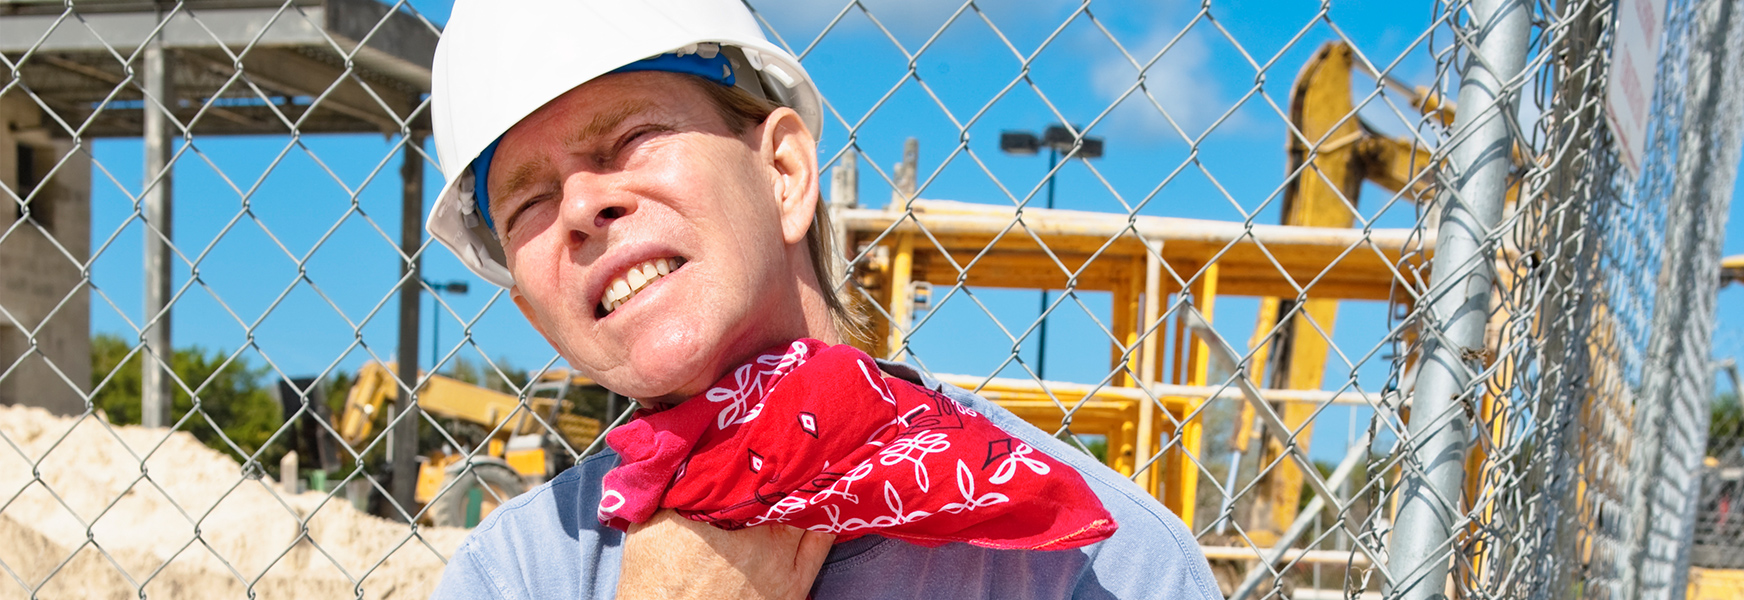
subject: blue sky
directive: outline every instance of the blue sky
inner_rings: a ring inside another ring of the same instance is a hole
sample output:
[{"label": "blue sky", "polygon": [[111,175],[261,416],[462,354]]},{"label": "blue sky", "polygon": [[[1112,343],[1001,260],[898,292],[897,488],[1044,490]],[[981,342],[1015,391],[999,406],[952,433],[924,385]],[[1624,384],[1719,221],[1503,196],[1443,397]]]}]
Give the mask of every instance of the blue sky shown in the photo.
[{"label": "blue sky", "polygon": [[[1283,116],[1294,74],[1322,42],[1346,36],[1377,64],[1399,60],[1393,76],[1412,84],[1429,85],[1434,62],[1418,39],[1431,15],[1430,3],[1335,2],[1329,23],[1315,20],[1319,2],[1236,1],[1215,3],[1207,19],[1193,2],[1101,2],[1060,28],[1078,4],[1064,0],[985,3],[984,14],[965,14],[938,36],[916,62],[921,83],[905,78],[908,60],[895,44],[914,50],[925,43],[956,8],[923,0],[864,1],[895,42],[856,9],[808,52],[803,61],[842,120],[860,122],[862,203],[880,207],[890,190],[869,161],[889,173],[909,135],[920,139],[921,197],[1007,205],[1041,188],[1047,159],[1001,155],[996,146],[1001,129],[1039,129],[1056,120],[1054,109],[1074,124],[1095,123],[1090,134],[1106,137],[1106,156],[1091,164],[1069,163],[1058,178],[1058,207],[1123,213],[1142,202],[1142,214],[1278,222],[1277,197],[1285,169]],[[199,264],[200,279],[176,303],[175,343],[231,351],[255,340],[240,356],[292,376],[353,370],[366,359],[393,359],[398,300],[390,296],[397,271],[399,157],[390,153],[396,141],[379,135],[201,138],[177,161],[175,231],[180,250]],[[119,139],[94,143],[93,249],[103,251],[93,267],[92,328],[134,339],[140,313],[140,226],[127,222],[141,179],[139,141]],[[1035,316],[1038,295],[1032,291],[975,290],[986,310],[961,294],[938,307],[913,340],[918,356],[933,371],[985,375],[999,366],[1012,343],[994,321],[1019,334]],[[477,320],[463,356],[501,358],[522,368],[539,368],[555,355],[507,300],[436,246],[423,261],[427,280],[468,280],[471,294],[442,297],[442,354],[453,350],[465,322]],[[1106,340],[1091,319],[1109,321],[1106,294],[1082,293],[1058,307],[1051,320],[1047,378],[1094,383],[1108,373]],[[783,0],[755,4],[790,46],[804,50],[836,13],[829,3]],[[1354,362],[1374,348],[1384,331],[1386,308],[1378,303],[1346,302],[1333,340]],[[1179,42],[1146,74],[1153,94],[1174,119],[1174,126],[1137,95],[1114,104],[1138,73],[1121,55],[1111,37],[1142,63],[1178,34]],[[1744,321],[1729,308],[1744,300],[1744,290],[1722,292],[1715,355],[1744,352]],[[1219,331],[1243,344],[1253,328],[1254,300],[1223,297],[1217,307]],[[1380,227],[1404,227],[1416,220],[1412,206],[1400,203],[1380,211],[1388,196],[1370,187],[1359,210]],[[1341,455],[1348,410],[1335,406],[1324,415],[1314,441],[1316,457]],[[1378,392],[1388,366],[1378,353],[1355,371],[1364,390]],[[823,133],[822,156],[837,156],[849,135],[841,120],[830,115]],[[1402,134],[1410,127],[1379,103],[1363,115],[1383,131]],[[1052,37],[1031,66],[1030,79],[988,104],[1019,76],[1019,53],[1031,53]],[[448,2],[420,1],[410,3],[437,24],[448,19]],[[1334,355],[1326,377],[1331,388],[1348,380],[1351,368]],[[430,299],[425,298],[421,364],[430,365]],[[1197,137],[1215,122],[1192,163],[1187,137]],[[432,197],[443,182],[430,164],[425,188]],[[310,285],[298,283],[298,258],[305,256]],[[958,148],[959,123],[970,124],[966,151]],[[1022,356],[1033,363],[1034,339],[1023,342]],[[1744,252],[1737,240],[1728,238],[1727,253]],[[1014,365],[1001,376],[1028,377]],[[354,191],[360,212],[349,213]],[[181,265],[178,286],[190,271]]]}]

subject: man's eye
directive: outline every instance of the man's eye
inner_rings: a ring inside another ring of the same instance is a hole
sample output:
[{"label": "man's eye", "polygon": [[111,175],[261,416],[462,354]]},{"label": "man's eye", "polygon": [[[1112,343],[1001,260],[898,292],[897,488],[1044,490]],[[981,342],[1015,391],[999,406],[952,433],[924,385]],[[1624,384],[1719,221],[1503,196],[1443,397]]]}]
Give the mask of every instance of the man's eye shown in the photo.
[{"label": "man's eye", "polygon": [[613,148],[602,164],[609,164],[616,163],[624,157],[627,151],[633,151],[635,146],[656,134],[670,131],[669,127],[658,125],[648,125],[633,130],[624,135]]},{"label": "man's eye", "polygon": [[550,199],[550,195],[546,194],[533,197],[520,203],[516,207],[511,213],[505,224],[505,232],[513,232],[518,224],[529,212]]}]

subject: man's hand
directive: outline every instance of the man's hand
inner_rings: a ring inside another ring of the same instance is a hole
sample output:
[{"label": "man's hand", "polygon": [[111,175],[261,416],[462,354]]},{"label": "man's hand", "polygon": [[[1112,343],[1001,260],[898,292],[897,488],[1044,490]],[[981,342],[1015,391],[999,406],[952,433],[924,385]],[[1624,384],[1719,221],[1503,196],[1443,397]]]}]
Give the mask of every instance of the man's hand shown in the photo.
[{"label": "man's hand", "polygon": [[645,524],[632,525],[625,539],[617,598],[631,600],[658,599],[706,599],[719,598],[777,600],[803,600],[807,595],[835,538],[832,534],[812,532],[783,525],[758,526],[736,531],[727,531],[685,518],[670,510],[660,510]]}]

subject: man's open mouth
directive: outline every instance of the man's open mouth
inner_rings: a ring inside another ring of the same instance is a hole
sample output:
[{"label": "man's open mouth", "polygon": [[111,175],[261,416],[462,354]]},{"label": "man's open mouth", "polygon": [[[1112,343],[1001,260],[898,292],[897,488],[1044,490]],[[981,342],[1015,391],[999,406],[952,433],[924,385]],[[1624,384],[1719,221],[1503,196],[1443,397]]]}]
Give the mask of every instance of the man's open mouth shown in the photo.
[{"label": "man's open mouth", "polygon": [[649,260],[634,266],[612,281],[607,287],[601,299],[596,316],[602,318],[616,310],[645,288],[656,280],[682,267],[686,261],[683,257],[663,257]]}]

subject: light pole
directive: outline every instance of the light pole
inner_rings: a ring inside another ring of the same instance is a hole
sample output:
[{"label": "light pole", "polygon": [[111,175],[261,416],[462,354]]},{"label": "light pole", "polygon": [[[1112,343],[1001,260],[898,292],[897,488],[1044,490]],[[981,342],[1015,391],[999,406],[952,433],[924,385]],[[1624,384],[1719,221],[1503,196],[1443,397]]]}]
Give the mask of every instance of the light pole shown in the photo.
[{"label": "light pole", "polygon": [[440,304],[436,294],[444,293],[455,295],[466,295],[469,290],[469,285],[466,281],[455,280],[444,283],[437,282],[426,279],[422,281],[430,289],[432,296],[432,319],[433,323],[432,344],[432,361],[431,374],[435,373],[440,360],[439,347],[439,329],[441,317]]},{"label": "light pole", "polygon": [[[1061,125],[1049,125],[1040,138],[1030,131],[1005,131],[1001,133],[1000,148],[1003,152],[1016,155],[1035,155],[1044,147],[1049,151],[1049,172],[1047,180],[1046,208],[1053,209],[1055,205],[1055,171],[1061,154],[1083,159],[1100,158],[1103,152],[1103,141],[1100,137],[1074,136],[1069,129]],[[1045,288],[1041,295],[1040,307],[1041,321],[1038,333],[1037,378],[1045,378],[1045,350],[1047,339],[1047,326],[1046,313],[1049,302],[1049,293]],[[1076,155],[1070,154],[1075,146],[1077,150]]]}]

